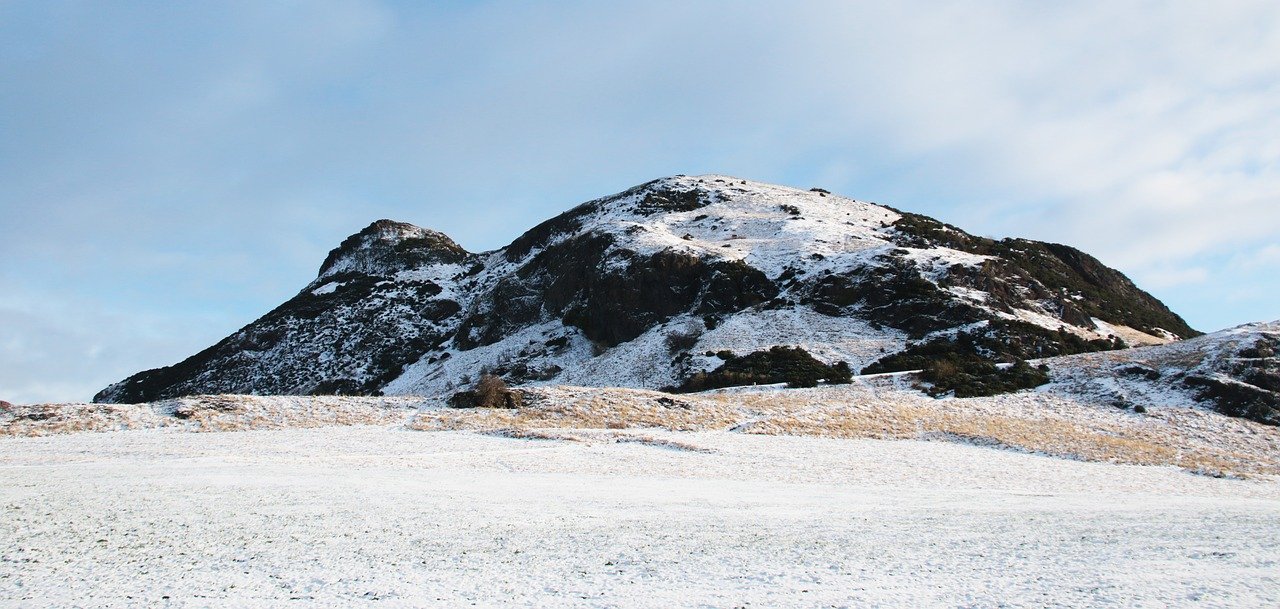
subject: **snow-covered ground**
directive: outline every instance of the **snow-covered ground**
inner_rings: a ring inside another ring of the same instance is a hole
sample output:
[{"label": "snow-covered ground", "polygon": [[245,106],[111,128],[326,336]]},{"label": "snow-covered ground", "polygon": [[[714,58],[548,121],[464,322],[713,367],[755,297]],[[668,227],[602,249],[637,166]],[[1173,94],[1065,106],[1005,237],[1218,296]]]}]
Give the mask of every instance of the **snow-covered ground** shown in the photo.
[{"label": "snow-covered ground", "polygon": [[209,433],[158,429],[0,439],[0,607],[352,607],[795,607],[932,606],[1001,607],[1273,607],[1280,604],[1280,488],[1275,479],[1234,480],[1195,475],[1175,468],[1080,462],[952,443],[637,430],[560,430],[561,440],[520,439],[469,432],[420,432],[397,425]]}]

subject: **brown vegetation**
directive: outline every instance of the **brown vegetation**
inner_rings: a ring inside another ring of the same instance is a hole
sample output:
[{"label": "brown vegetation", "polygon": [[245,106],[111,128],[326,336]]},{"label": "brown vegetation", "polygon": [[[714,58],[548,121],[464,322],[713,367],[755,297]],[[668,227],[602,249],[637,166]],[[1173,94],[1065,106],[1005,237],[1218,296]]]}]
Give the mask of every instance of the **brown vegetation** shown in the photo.
[{"label": "brown vegetation", "polygon": [[410,428],[424,430],[518,430],[522,433],[551,430],[660,428],[676,431],[728,431],[767,435],[800,435],[843,438],[904,439],[966,442],[1074,459],[1144,465],[1173,465],[1202,474],[1240,476],[1261,474],[1280,475],[1280,432],[1269,427],[1198,410],[1164,409],[1145,415],[1088,405],[1058,396],[1031,394],[967,400],[935,400],[904,391],[885,392],[854,387],[793,391],[754,391],[680,396],[679,402],[658,392],[631,389],[553,388],[532,389],[529,404],[517,410],[424,410],[409,423]]},{"label": "brown vegetation", "polygon": [[491,374],[483,374],[471,389],[455,393],[448,401],[449,406],[456,408],[494,408],[515,409],[523,406],[523,398],[519,391],[509,389],[501,377]]}]

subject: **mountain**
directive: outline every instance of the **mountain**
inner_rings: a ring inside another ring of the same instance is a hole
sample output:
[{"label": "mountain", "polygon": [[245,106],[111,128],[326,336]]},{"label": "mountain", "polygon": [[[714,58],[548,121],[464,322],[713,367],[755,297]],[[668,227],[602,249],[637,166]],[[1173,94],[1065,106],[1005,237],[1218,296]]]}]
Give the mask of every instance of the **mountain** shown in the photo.
[{"label": "mountain", "polygon": [[388,220],[376,221],[329,253],[316,278],[291,299],[220,342],[175,365],[138,373],[99,392],[97,402],[140,402],[193,394],[446,394],[471,383],[487,372],[517,384],[698,388],[690,379],[737,378],[760,363],[807,360],[822,369],[885,371],[907,368],[944,352],[995,361],[1011,361],[1166,342],[1199,334],[1159,301],[1089,255],[1067,246],[1020,239],[993,240],[976,236],[930,218],[813,189],[807,191],[716,175],[666,177],[578,206],[527,231],[503,249],[470,253],[442,233]]}]

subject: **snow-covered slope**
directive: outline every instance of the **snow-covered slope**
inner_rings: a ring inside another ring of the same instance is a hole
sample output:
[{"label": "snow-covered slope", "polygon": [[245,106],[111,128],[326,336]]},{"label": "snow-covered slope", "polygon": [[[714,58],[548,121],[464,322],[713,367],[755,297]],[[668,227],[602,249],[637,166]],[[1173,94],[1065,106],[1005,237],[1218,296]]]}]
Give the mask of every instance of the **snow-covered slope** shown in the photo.
[{"label": "snow-covered slope", "polygon": [[1070,247],[1023,240],[985,240],[931,219],[813,189],[808,191],[716,175],[662,178],[576,207],[537,226],[500,250],[473,255],[437,232],[383,219],[350,238],[330,254],[316,279],[291,300],[216,345],[176,365],[141,373],[103,390],[96,401],[145,401],[198,393],[308,394],[341,393],[435,394],[453,391],[489,371],[519,384],[663,387],[722,364],[727,351],[740,356],[776,345],[800,346],[828,364],[844,360],[856,370],[919,341],[957,336],[960,330],[989,333],[998,346],[989,356],[1041,357],[1114,347],[1116,336],[1129,343],[1156,343],[1196,334],[1185,322],[1117,272]]},{"label": "snow-covered slope", "polygon": [[1248,324],[1184,341],[1149,347],[1076,355],[1048,360],[1054,381],[1045,391],[1065,392],[1081,396],[1090,401],[1110,404],[1119,408],[1144,410],[1169,406],[1206,406],[1223,413],[1272,425],[1280,424],[1280,325],[1279,321]]}]

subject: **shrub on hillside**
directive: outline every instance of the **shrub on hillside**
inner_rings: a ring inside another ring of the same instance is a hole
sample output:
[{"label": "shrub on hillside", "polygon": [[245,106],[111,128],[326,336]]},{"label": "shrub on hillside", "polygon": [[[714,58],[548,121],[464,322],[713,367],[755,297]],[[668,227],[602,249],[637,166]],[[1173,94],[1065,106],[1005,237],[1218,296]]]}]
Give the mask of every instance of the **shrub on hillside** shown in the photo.
[{"label": "shrub on hillside", "polygon": [[1020,358],[1005,368],[975,355],[951,354],[930,362],[923,368],[920,377],[931,385],[924,390],[935,397],[950,394],[961,398],[997,395],[1034,387],[1047,383],[1049,379],[1046,366],[1033,367]]},{"label": "shrub on hillside", "polygon": [[972,356],[994,362],[1012,362],[1022,359],[1031,359],[1126,348],[1124,341],[1103,339],[1087,340],[1063,329],[1051,330],[1016,320],[991,320],[983,326],[959,332],[953,337],[942,337],[908,346],[906,350],[886,356],[863,369],[862,374],[869,374],[922,369],[931,363],[944,358],[968,358]]},{"label": "shrub on hillside", "polygon": [[514,409],[524,405],[520,392],[509,389],[501,377],[490,374],[483,374],[471,389],[462,391],[455,394],[448,400],[448,406],[456,408],[503,408]]},{"label": "shrub on hillside", "polygon": [[669,353],[673,354],[691,349],[698,343],[701,335],[697,328],[687,327],[675,330],[666,336],[665,341]]},{"label": "shrub on hillside", "polygon": [[852,370],[846,362],[839,362],[833,365],[824,364],[800,347],[775,346],[766,351],[759,351],[743,356],[736,356],[729,352],[721,352],[716,354],[726,361],[721,366],[709,373],[699,372],[687,378],[680,386],[672,389],[679,392],[693,392],[726,387],[759,384],[785,383],[790,387],[812,387],[823,381],[832,384],[842,384],[851,382]]}]

